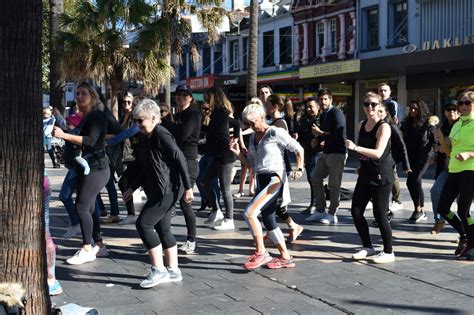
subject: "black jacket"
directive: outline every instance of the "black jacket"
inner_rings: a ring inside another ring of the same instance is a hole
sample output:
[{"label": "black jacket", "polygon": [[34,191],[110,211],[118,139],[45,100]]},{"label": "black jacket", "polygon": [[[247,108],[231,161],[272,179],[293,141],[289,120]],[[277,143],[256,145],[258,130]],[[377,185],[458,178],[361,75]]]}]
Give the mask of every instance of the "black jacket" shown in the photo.
[{"label": "black jacket", "polygon": [[186,160],[182,152],[177,145],[175,140],[171,133],[165,128],[157,124],[150,137],[146,139],[147,148],[145,153],[146,157],[141,168],[141,175],[135,177],[133,182],[130,186],[134,190],[142,185],[147,195],[159,193],[162,196],[172,191],[177,192],[182,184],[186,190],[192,188],[187,167]]},{"label": "black jacket", "polygon": [[392,157],[396,164],[402,163],[402,167],[404,171],[410,169],[410,164],[409,160],[406,146],[404,141],[403,136],[399,128],[394,124],[390,120],[389,125],[391,129],[391,149]]},{"label": "black jacket", "polygon": [[175,136],[177,144],[181,149],[187,160],[197,159],[198,155],[198,144],[200,132],[201,124],[201,115],[199,109],[194,106],[190,106],[181,112],[178,112],[175,116],[175,126],[173,134]]},{"label": "black jacket", "polygon": [[346,139],[346,127],[345,116],[341,110],[333,106],[327,112],[323,112],[321,116],[321,127],[320,129],[326,133],[323,137],[324,144],[323,151],[326,154],[346,154],[347,152],[345,141]]}]

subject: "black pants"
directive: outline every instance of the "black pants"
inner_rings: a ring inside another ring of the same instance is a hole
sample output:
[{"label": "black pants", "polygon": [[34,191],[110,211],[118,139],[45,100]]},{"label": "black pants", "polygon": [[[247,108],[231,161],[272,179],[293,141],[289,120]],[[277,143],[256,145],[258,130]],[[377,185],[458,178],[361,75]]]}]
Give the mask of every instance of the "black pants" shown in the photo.
[{"label": "black pants", "polygon": [[[134,164],[124,162],[124,166],[126,166],[126,170],[125,171],[122,175],[118,183],[118,186],[122,193],[122,194],[128,189],[128,185],[129,183],[134,170],[132,166]],[[135,215],[135,208],[134,206],[133,195],[132,198],[128,201],[126,203],[127,214],[130,215]]]},{"label": "black pants", "polygon": [[[184,200],[184,194],[180,201],[180,206],[183,212],[187,229],[187,240],[194,242],[196,235],[196,220],[195,215],[192,208],[192,203],[186,203]],[[192,187],[194,186],[197,176],[199,172],[199,166],[197,160],[187,160],[187,165],[189,173],[189,177],[191,182]]]},{"label": "black pants", "polygon": [[421,166],[412,168],[412,172],[407,174],[407,180],[406,184],[415,208],[416,209],[419,207],[424,208],[424,193],[422,187],[422,177],[426,171],[426,167],[424,169],[422,164]]},{"label": "black pants", "polygon": [[364,216],[364,212],[369,201],[372,200],[373,206],[373,212],[375,219],[378,224],[382,238],[384,247],[384,252],[389,254],[393,252],[392,243],[392,231],[386,213],[389,205],[390,195],[392,187],[392,183],[381,186],[375,186],[367,184],[362,184],[357,182],[354,192],[352,203],[351,212],[355,226],[362,241],[363,247],[373,247],[370,239],[368,223]]},{"label": "black pants", "polygon": [[83,237],[83,245],[88,245],[93,244],[93,241],[98,242],[103,241],[100,232],[100,221],[98,216],[93,215],[95,208],[95,204],[97,196],[108,181],[110,176],[110,167],[99,170],[93,170],[86,176],[80,175],[78,179],[78,186],[75,207],[79,220]]},{"label": "black pants", "polygon": [[221,159],[216,157],[208,156],[209,161],[203,177],[203,181],[202,182],[209,202],[212,207],[213,211],[217,211],[218,207],[216,203],[216,196],[212,184],[213,179],[218,175],[221,192],[224,201],[225,213],[225,219],[233,219],[233,212],[234,204],[230,189],[231,187],[232,176],[233,162],[229,163],[222,163]]},{"label": "black pants", "polygon": [[149,195],[147,193],[148,200],[141,211],[136,223],[136,227],[142,241],[147,249],[152,249],[162,244],[164,249],[170,248],[176,245],[175,239],[171,231],[171,213],[178,198],[178,192],[171,192],[162,196],[159,192],[155,192]]},{"label": "black pants", "polygon": [[[474,221],[470,214],[470,209],[474,195],[474,171],[464,171],[457,173],[449,173],[448,177],[442,191],[437,212],[442,215],[463,238],[467,234],[467,237],[470,248],[474,248]],[[450,207],[459,194],[457,216],[450,211]]]}]

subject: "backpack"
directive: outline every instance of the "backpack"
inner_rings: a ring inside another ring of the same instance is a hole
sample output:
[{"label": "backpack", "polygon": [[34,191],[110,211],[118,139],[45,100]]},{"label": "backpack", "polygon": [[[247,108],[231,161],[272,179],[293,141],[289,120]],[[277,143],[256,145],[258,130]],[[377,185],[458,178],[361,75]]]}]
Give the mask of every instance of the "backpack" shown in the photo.
[{"label": "backpack", "polygon": [[[341,201],[352,200],[353,198],[353,191],[342,187],[340,189],[340,199]],[[324,184],[324,188],[326,199],[326,200],[330,200],[330,190],[327,184],[325,186]]]}]

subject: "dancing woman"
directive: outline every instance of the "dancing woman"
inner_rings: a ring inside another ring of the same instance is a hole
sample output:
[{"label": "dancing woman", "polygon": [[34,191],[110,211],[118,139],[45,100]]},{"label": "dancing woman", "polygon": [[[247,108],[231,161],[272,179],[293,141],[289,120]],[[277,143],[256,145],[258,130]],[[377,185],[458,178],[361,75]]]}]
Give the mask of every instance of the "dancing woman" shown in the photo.
[{"label": "dancing woman", "polygon": [[392,247],[392,231],[386,214],[389,204],[390,195],[394,179],[393,170],[394,163],[391,155],[390,146],[391,127],[379,117],[378,112],[382,102],[381,97],[377,94],[370,92],[365,95],[363,101],[364,111],[367,118],[360,125],[358,145],[350,140],[346,140],[346,147],[358,153],[360,162],[359,175],[354,192],[354,196],[352,201],[351,212],[355,226],[362,241],[363,248],[351,256],[356,261],[376,254],[370,238],[368,224],[364,214],[368,202],[372,199],[373,207],[373,213],[382,237],[384,249],[372,260],[376,263],[386,263],[393,262],[395,258]]},{"label": "dancing woman", "polygon": [[[231,149],[247,167],[253,167],[257,177],[257,192],[246,208],[244,216],[252,234],[256,247],[255,252],[243,266],[247,269],[253,269],[266,264],[268,268],[274,269],[279,268],[293,268],[295,264],[287,249],[282,231],[276,223],[275,214],[278,207],[277,200],[281,195],[283,199],[281,206],[285,206],[290,202],[285,164],[283,155],[285,149],[296,153],[298,170],[291,172],[291,178],[298,179],[303,175],[303,164],[304,150],[297,141],[281,128],[270,126],[265,122],[265,111],[263,107],[258,105],[248,105],[243,112],[243,116],[249,126],[255,131],[250,138],[247,158],[242,154],[236,141],[232,142]],[[269,238],[278,249],[281,256],[273,259],[265,248],[260,221],[257,218],[261,212],[264,224],[268,231]]]},{"label": "dancing woman", "polygon": [[[154,101],[149,99],[143,99],[133,111],[133,117],[138,124],[141,132],[147,136],[147,150],[140,176],[136,176],[123,195],[124,201],[128,201],[138,187],[143,186],[148,199],[140,213],[136,223],[137,230],[151,258],[151,268],[147,278],[139,284],[144,288],[151,288],[161,283],[182,281],[181,272],[178,267],[177,248],[176,241],[171,231],[171,212],[179,197],[181,182],[184,187],[184,201],[190,203],[193,199],[192,185],[190,181],[185,157],[177,145],[174,138],[168,130],[160,125],[160,109]],[[166,258],[166,269],[163,259],[163,250]]]},{"label": "dancing woman", "polygon": [[[442,215],[451,226],[459,233],[460,237],[459,245],[455,252],[456,256],[470,261],[474,260],[474,220],[471,216],[470,209],[474,195],[474,118],[474,92],[470,91],[460,95],[457,102],[458,110],[461,115],[459,121],[454,124],[449,135],[451,150],[445,153],[450,156],[448,168],[448,177],[442,191],[437,212]],[[450,210],[451,205],[458,196],[458,206],[457,215]]]}]

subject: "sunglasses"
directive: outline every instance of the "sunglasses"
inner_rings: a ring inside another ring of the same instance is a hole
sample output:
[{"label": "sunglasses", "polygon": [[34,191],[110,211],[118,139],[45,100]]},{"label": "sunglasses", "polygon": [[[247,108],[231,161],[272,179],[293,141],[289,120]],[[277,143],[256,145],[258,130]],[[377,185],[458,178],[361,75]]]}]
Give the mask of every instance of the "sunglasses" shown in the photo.
[{"label": "sunglasses", "polygon": [[412,110],[419,110],[419,108],[414,106],[410,106],[409,109]]},{"label": "sunglasses", "polygon": [[446,108],[445,111],[450,112],[457,112],[457,108],[453,107],[449,108]]},{"label": "sunglasses", "polygon": [[208,112],[209,111],[211,110],[208,108],[204,108],[203,106],[202,111]]},{"label": "sunglasses", "polygon": [[[135,121],[135,122],[139,124],[143,124],[143,122],[147,119],[149,118],[138,118],[133,120]],[[152,118],[154,118],[153,116]]]},{"label": "sunglasses", "polygon": [[363,102],[363,106],[367,108],[370,106],[373,108],[375,108],[378,104],[379,106],[379,103],[373,102]]},{"label": "sunglasses", "polygon": [[124,101],[125,104],[132,104],[132,101]]},{"label": "sunglasses", "polygon": [[464,105],[467,106],[471,105],[472,103],[472,101],[468,101],[470,100],[466,101],[462,102],[464,101],[458,101],[457,104],[459,107]]}]

